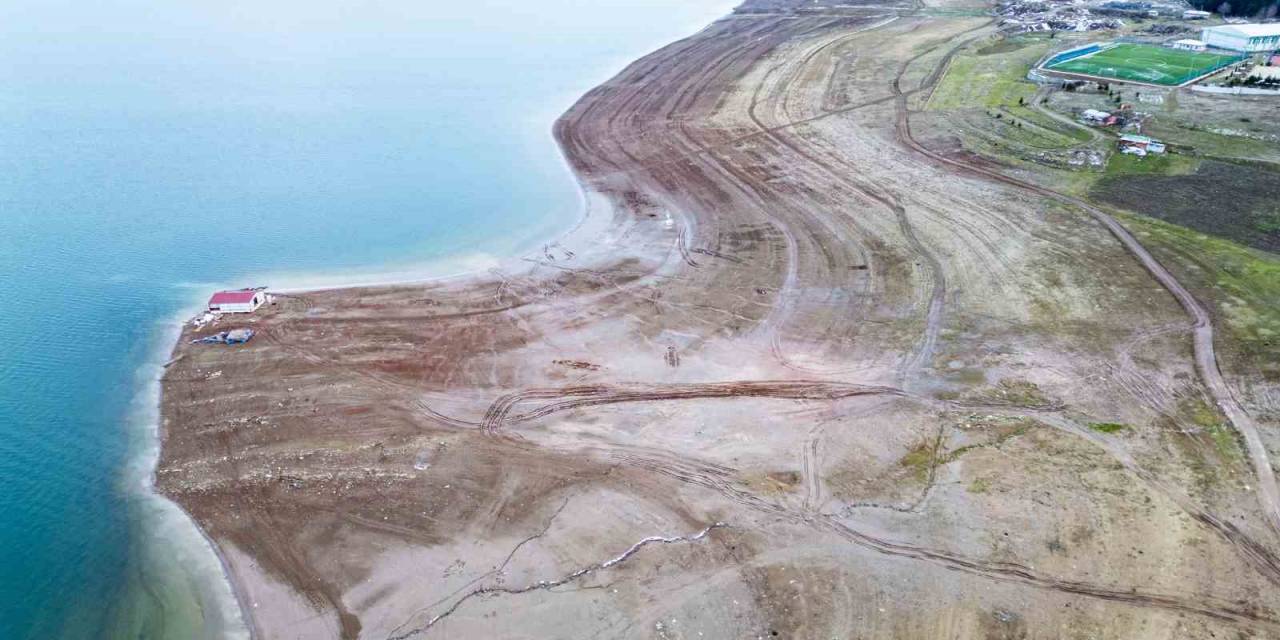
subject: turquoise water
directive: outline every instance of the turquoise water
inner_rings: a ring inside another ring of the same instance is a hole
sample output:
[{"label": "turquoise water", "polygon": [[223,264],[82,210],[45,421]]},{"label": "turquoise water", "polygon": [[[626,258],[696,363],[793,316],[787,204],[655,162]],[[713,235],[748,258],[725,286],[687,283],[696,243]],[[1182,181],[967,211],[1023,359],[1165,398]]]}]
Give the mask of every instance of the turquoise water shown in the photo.
[{"label": "turquoise water", "polygon": [[693,30],[729,9],[725,0],[578,0],[434,2],[182,2],[21,0],[0,6],[0,375],[0,638],[189,638],[237,630],[213,556],[192,528],[145,489],[154,449],[155,365],[171,342],[174,320],[218,285],[274,284],[266,278],[319,273],[335,278],[381,270],[457,268],[531,247],[575,221],[580,196],[549,136],[551,122],[575,97],[645,51]]}]

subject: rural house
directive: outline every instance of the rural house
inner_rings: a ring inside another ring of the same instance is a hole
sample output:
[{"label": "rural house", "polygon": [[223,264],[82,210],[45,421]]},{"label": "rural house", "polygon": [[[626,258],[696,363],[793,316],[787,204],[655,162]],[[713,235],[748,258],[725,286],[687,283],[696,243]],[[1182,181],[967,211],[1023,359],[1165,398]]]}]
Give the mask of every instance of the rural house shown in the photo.
[{"label": "rural house", "polygon": [[214,294],[208,302],[208,311],[218,313],[252,313],[266,302],[267,296],[263,290],[238,290],[236,291],[221,291]]}]

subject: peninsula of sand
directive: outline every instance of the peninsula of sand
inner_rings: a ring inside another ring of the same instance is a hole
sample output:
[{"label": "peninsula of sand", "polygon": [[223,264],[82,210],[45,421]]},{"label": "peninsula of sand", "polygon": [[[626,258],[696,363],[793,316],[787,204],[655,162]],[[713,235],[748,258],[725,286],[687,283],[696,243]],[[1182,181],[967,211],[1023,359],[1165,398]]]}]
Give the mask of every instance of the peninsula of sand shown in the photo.
[{"label": "peninsula of sand", "polygon": [[[1260,430],[1215,361],[1212,318],[1121,224],[1086,203],[1053,192],[958,149],[943,123],[920,110],[959,47],[996,34],[993,20],[948,1],[841,4],[833,0],[752,0],[700,32],[641,59],[581,99],[555,126],[556,136],[584,188],[591,223],[510,268],[430,283],[281,294],[256,313],[185,331],[164,378],[158,489],[186,509],[219,549],[258,638],[1280,638],[1280,566],[1274,481]],[[1193,461],[1177,435],[1188,397],[1223,415],[1247,455],[1234,462]],[[195,337],[239,327],[256,329],[254,341],[236,348],[188,344]],[[1233,476],[1210,485],[1197,463]]]}]

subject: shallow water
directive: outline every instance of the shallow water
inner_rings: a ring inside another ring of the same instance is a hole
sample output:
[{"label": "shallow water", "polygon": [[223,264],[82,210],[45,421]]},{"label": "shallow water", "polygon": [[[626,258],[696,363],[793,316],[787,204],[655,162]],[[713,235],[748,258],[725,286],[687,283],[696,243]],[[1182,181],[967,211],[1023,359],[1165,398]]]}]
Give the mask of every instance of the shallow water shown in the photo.
[{"label": "shallow water", "polygon": [[579,196],[550,137],[550,123],[574,98],[646,50],[690,32],[729,10],[724,0],[544,0],[540,2],[390,2],[163,3],[111,0],[96,3],[22,0],[0,6],[0,347],[0,638],[187,638],[224,634],[237,628],[226,585],[216,577],[217,560],[172,506],[147,494],[158,367],[173,338],[174,321],[219,285],[274,284],[317,273],[340,281],[356,273],[474,267],[535,245],[576,220]]}]

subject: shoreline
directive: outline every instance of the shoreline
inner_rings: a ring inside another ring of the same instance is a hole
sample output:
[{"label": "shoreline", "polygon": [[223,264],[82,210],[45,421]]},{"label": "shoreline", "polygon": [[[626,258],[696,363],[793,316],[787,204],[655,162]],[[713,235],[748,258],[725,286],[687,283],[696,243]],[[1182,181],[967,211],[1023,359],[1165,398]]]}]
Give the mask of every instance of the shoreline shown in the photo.
[{"label": "shoreline", "polygon": [[[141,479],[143,486],[137,490],[142,499],[156,501],[157,506],[176,510],[206,547],[200,550],[211,552],[218,561],[220,582],[230,590],[238,616],[237,621],[250,640],[256,640],[262,636],[253,614],[252,603],[242,578],[227,559],[226,554],[185,507],[156,489],[156,475],[166,434],[161,423],[161,403],[163,379],[167,366],[175,362],[175,356],[182,345],[182,336],[191,319],[199,314],[204,305],[194,302],[170,320],[159,324],[163,333],[158,339],[155,351],[160,357],[150,359],[143,365],[145,369],[154,369],[155,375],[147,378],[139,395],[152,397],[150,419],[141,419],[151,437],[139,443],[141,450],[136,454],[150,471]],[[414,271],[418,276],[400,278],[383,276],[376,280],[267,289],[270,293],[289,294],[363,288],[374,288],[421,284],[439,284],[473,278],[486,271],[526,267],[530,250],[523,250],[517,254],[506,258],[497,265],[485,270],[476,269],[453,272]],[[601,235],[609,215],[593,215],[592,193],[584,182],[577,180],[580,216],[568,229],[550,238],[547,244],[556,245],[567,243],[582,232],[591,237]],[[241,629],[225,629],[218,637],[228,638]],[[566,169],[576,178],[562,152]],[[155,394],[146,393],[154,388]]]},{"label": "shoreline", "polygon": [[[618,210],[606,195],[593,188],[573,166],[567,150],[554,133],[561,120],[581,100],[598,86],[621,74],[634,63],[672,43],[654,43],[588,86],[566,104],[557,107],[558,111],[545,130],[548,143],[553,144],[563,172],[572,181],[577,197],[577,214],[562,230],[554,232],[541,241],[531,237],[527,247],[516,247],[508,256],[495,256],[485,253],[445,257],[402,270],[376,270],[360,275],[356,281],[334,282],[339,275],[309,275],[284,272],[278,280],[286,282],[282,287],[268,286],[269,293],[291,294],[345,289],[389,287],[420,284],[439,284],[476,278],[481,273],[499,271],[521,271],[528,268],[537,246],[554,247],[603,237]],[[228,626],[217,635],[224,638],[239,637],[240,631],[250,640],[258,640],[262,635],[244,579],[233,567],[222,548],[186,508],[157,489],[156,479],[165,439],[162,417],[163,379],[167,368],[182,345],[182,335],[191,318],[199,314],[202,304],[194,302],[178,313],[176,318],[160,324],[164,328],[155,350],[161,357],[146,363],[143,367],[155,367],[155,375],[148,378],[140,394],[147,395],[147,389],[155,389],[151,404],[152,420],[146,421],[149,437],[139,454],[150,463],[140,492],[142,499],[155,501],[159,507],[175,509],[186,525],[198,535],[205,551],[211,552],[219,567],[219,583],[229,589],[237,619],[225,621]],[[695,36],[719,21],[731,17],[739,0],[716,3],[724,8],[712,22],[678,38],[675,42]],[[492,260],[493,264],[453,270],[454,263]],[[290,279],[326,279],[324,283],[288,284]],[[273,279],[269,274],[262,281]]]},{"label": "shoreline", "polygon": [[[143,499],[159,501],[160,506],[175,509],[200,538],[218,562],[220,582],[230,590],[238,616],[238,620],[249,640],[258,640],[261,634],[243,578],[233,567],[220,547],[185,507],[156,489],[156,474],[165,438],[160,416],[163,377],[168,364],[172,364],[176,353],[182,345],[182,335],[191,318],[198,315],[203,305],[195,302],[179,313],[177,318],[160,325],[167,327],[159,343],[158,352],[164,354],[159,360],[148,362],[145,367],[156,366],[156,375],[148,379],[147,386],[154,385],[154,419],[147,422],[154,446],[138,453],[145,459],[150,459],[149,472],[139,493]],[[269,293],[290,294],[351,289],[375,288],[465,281],[487,271],[526,267],[532,247],[497,260],[495,264],[486,268],[472,268],[455,271],[443,266],[454,262],[447,258],[407,271],[374,272],[368,276],[374,279],[351,282],[331,282],[268,288]],[[601,235],[610,215],[593,215],[592,191],[573,170],[563,148],[557,145],[564,168],[574,180],[579,198],[577,218],[568,228],[549,237],[544,245],[563,245],[584,232],[589,237]],[[226,629],[218,637],[231,638],[236,630]]]},{"label": "shoreline", "polygon": [[[224,545],[249,593],[295,597],[258,603],[263,634],[363,637],[593,637],[669,630],[683,637],[884,637],[911,628],[917,635],[974,638],[1098,624],[1124,637],[1156,637],[1173,626],[1198,636],[1225,623],[1273,631],[1270,569],[1239,552],[1253,542],[1244,531],[1196,528],[1215,522],[1165,483],[1186,478],[1136,466],[1131,440],[1090,435],[1093,419],[1146,429],[1161,424],[1161,405],[1076,372],[1110,367],[1131,336],[1185,316],[1174,300],[1151,294],[1150,275],[1094,219],[1038,206],[1024,191],[952,170],[915,137],[935,143],[948,122],[909,117],[911,96],[929,89],[987,19],[922,15],[886,22],[884,12],[761,0],[755,8],[782,9],[719,22],[634,64],[578,101],[553,129],[589,203],[609,201],[613,224],[583,252],[521,270],[405,287],[307,290],[250,319],[262,338],[235,351],[186,347],[166,378],[162,411],[175,418],[157,483]],[[1194,366],[1176,342],[1152,343],[1141,366],[1148,378],[1171,389]],[[1086,330],[1065,332],[1032,314],[1035,293],[1056,282],[1052,311]],[[1228,573],[1238,581],[1196,580]]]},{"label": "shoreline", "polygon": [[[572,183],[576,201],[573,205],[577,215],[568,216],[564,225],[543,237],[530,237],[524,246],[518,245],[505,255],[477,252],[445,256],[422,263],[393,266],[389,269],[376,268],[359,274],[354,281],[334,280],[348,277],[338,273],[267,272],[261,276],[245,276],[244,281],[284,281],[284,286],[267,285],[269,292],[286,294],[329,290],[399,286],[464,280],[485,272],[507,268],[515,271],[538,247],[565,243],[580,235],[590,238],[604,227],[583,229],[590,224],[607,225],[608,215],[592,216],[592,194],[601,195],[590,187],[572,164],[567,151],[555,135],[555,129],[576,104],[593,91],[625,71],[633,64],[672,44],[697,36],[721,20],[732,19],[742,0],[715,0],[707,3],[719,8],[707,11],[715,16],[710,22],[688,27],[694,29],[669,42],[654,42],[630,57],[620,56],[619,67],[601,72],[599,79],[587,81],[577,93],[546,111],[551,123],[543,128],[547,142],[553,147],[565,177]],[[479,266],[453,266],[468,262],[485,263]],[[601,199],[607,210],[614,207],[605,197]],[[289,284],[290,279],[309,281],[305,284]]]},{"label": "shoreline", "polygon": [[[220,638],[246,637],[253,640],[258,637],[251,622],[249,606],[221,550],[185,508],[156,489],[156,474],[163,447],[161,399],[163,393],[163,376],[195,305],[185,307],[172,319],[157,324],[158,337],[142,370],[152,372],[142,382],[135,403],[139,405],[131,412],[130,422],[137,422],[144,432],[133,446],[138,447],[121,480],[125,486],[121,490],[136,493],[144,502],[151,502],[154,510],[134,516],[136,522],[146,522],[148,518],[169,518],[168,524],[179,526],[178,534],[195,534],[198,540],[166,540],[175,550],[210,554],[217,561],[218,584],[226,588],[226,593],[211,593],[198,590],[191,594],[203,613],[213,598],[214,604],[231,609],[219,611],[214,624],[221,622],[222,628],[213,630]],[[202,574],[212,573],[213,566],[193,570],[189,575],[200,582]],[[154,550],[155,539],[146,544]],[[148,530],[147,535],[156,536],[156,531]],[[231,602],[217,601],[230,596]],[[212,579],[213,575],[203,575],[204,580]],[[194,549],[184,543],[199,545]],[[138,559],[147,563],[151,558]]]}]

